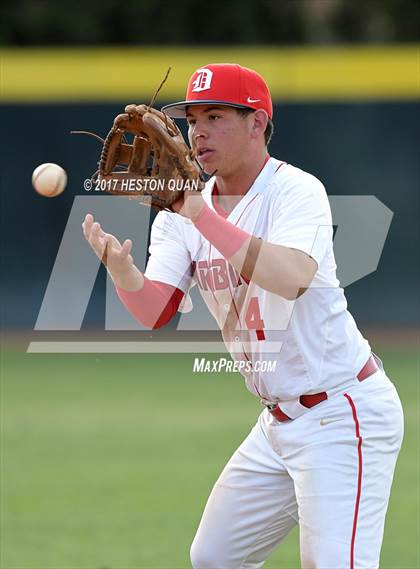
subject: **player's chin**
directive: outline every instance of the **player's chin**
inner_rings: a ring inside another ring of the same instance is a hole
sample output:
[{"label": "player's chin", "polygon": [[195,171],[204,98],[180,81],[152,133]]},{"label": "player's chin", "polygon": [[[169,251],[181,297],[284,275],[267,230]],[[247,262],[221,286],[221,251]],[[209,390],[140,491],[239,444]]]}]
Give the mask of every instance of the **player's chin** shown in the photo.
[{"label": "player's chin", "polygon": [[200,161],[198,158],[198,161],[201,167],[205,174],[209,175],[213,174],[217,169],[218,171],[218,167],[215,160],[206,160]]},{"label": "player's chin", "polygon": [[216,168],[212,168],[209,166],[203,165],[201,166],[203,171],[206,175],[212,175],[214,173],[215,169]]}]

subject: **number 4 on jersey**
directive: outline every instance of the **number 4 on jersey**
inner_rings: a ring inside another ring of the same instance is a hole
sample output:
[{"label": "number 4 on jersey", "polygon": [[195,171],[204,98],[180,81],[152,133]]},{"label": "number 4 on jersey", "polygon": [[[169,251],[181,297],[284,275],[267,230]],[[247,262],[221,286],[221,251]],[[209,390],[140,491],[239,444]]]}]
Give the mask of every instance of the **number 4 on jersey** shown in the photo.
[{"label": "number 4 on jersey", "polygon": [[249,302],[247,311],[245,317],[245,322],[248,329],[252,330],[252,329],[256,330],[257,340],[265,340],[264,328],[265,326],[264,322],[261,316],[258,297],[252,297]]}]

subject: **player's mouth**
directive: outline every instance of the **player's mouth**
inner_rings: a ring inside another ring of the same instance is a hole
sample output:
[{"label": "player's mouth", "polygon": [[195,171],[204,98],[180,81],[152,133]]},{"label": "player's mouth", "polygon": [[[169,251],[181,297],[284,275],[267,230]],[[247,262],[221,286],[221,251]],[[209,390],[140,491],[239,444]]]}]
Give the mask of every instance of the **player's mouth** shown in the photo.
[{"label": "player's mouth", "polygon": [[197,159],[201,162],[205,162],[212,158],[213,153],[214,155],[214,150],[213,150],[209,148],[203,147],[199,149],[197,149]]}]

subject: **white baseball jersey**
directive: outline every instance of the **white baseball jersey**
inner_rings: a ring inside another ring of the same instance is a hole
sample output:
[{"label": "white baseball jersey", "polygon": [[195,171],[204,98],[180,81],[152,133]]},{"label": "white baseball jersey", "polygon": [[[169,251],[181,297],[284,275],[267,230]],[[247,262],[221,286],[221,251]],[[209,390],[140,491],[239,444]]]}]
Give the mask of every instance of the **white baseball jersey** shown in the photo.
[{"label": "white baseball jersey", "polygon": [[[193,284],[197,285],[211,313],[219,324],[227,348],[234,359],[248,361],[251,371],[243,371],[248,389],[266,402],[296,402],[300,395],[338,389],[357,374],[368,359],[371,350],[367,341],[363,338],[347,308],[344,293],[337,280],[332,241],[333,229],[329,202],[323,185],[317,178],[291,165],[270,158],[249,190],[227,217],[232,224],[268,242],[303,251],[316,260],[318,268],[310,288],[295,301],[289,301],[250,282],[246,282],[215,247],[206,240],[190,221],[176,214],[160,212],[154,222],[151,236],[150,257],[145,274],[148,278],[161,281],[177,287],[187,294]],[[215,179],[211,179],[206,185],[203,195],[204,200],[213,210],[212,192]],[[269,371],[257,371],[256,361],[268,360],[272,363]]]},{"label": "white baseball jersey", "polygon": [[[395,464],[401,443],[403,430],[401,405],[395,389],[380,365],[378,371],[361,383],[356,377],[370,355],[370,348],[356,327],[337,279],[332,243],[332,222],[328,199],[323,185],[312,175],[271,158],[246,194],[227,217],[231,223],[268,242],[303,251],[316,260],[318,268],[310,288],[293,303],[244,279],[200,233],[191,222],[175,214],[160,212],[153,225],[147,276],[176,286],[186,293],[193,284],[197,285],[210,311],[220,326],[227,348],[235,360],[250,362],[253,370],[243,372],[248,389],[266,402],[280,402],[282,411],[292,419],[281,423],[265,408],[255,426],[224,468],[210,495],[191,549],[191,561],[194,569],[224,568],[260,568],[296,523],[300,524],[301,567],[331,569],[374,569],[378,567],[385,517]],[[328,391],[328,398],[309,409],[300,404],[299,395]],[[262,360],[276,361],[275,370],[260,372],[256,364]],[[205,200],[213,210],[211,179],[202,194]]]}]

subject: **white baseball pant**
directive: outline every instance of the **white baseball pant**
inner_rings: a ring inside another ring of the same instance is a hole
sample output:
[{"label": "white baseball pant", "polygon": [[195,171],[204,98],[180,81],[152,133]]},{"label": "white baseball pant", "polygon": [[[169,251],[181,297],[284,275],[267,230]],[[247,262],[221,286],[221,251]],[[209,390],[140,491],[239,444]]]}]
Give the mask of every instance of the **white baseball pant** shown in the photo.
[{"label": "white baseball pant", "polygon": [[360,384],[356,379],[350,389],[317,405],[295,420],[279,423],[265,408],[251,432],[229,461],[212,490],[191,549],[191,559],[194,569],[259,569],[295,525],[299,523],[301,564],[302,569],[378,569],[387,506],[396,462],[403,436],[403,413],[397,392],[383,371],[379,370]]}]

